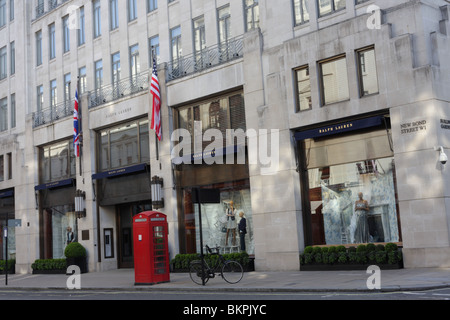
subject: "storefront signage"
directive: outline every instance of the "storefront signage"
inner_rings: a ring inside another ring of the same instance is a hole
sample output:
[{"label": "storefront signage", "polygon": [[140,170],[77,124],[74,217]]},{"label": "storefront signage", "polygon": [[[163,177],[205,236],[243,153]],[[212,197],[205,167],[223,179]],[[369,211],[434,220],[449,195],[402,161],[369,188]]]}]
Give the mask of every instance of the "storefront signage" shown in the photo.
[{"label": "storefront signage", "polygon": [[414,133],[421,131],[426,131],[427,129],[427,121],[425,120],[417,120],[419,121],[407,122],[409,123],[404,123],[400,125],[401,129],[401,134],[405,134]]},{"label": "storefront signage", "polygon": [[37,191],[41,190],[57,188],[69,186],[73,186],[74,182],[74,179],[67,179],[65,180],[58,181],[54,182],[51,182],[35,186],[35,190]]},{"label": "storefront signage", "polygon": [[440,119],[441,128],[444,129],[450,130],[450,120],[442,119]]},{"label": "storefront signage", "polygon": [[173,158],[172,161],[174,163],[197,163],[194,161],[201,159],[206,159],[224,156],[231,154],[238,153],[240,149],[238,145],[234,145],[230,146],[227,146],[222,149],[217,149],[207,150],[189,155],[185,155],[187,156]]},{"label": "storefront signage", "polygon": [[102,178],[107,178],[129,174],[138,172],[145,171],[146,167],[146,164],[140,164],[138,165],[133,166],[117,169],[111,170],[94,174],[92,176],[93,180],[104,179]]},{"label": "storefront signage", "polygon": [[326,136],[347,132],[362,129],[381,125],[382,121],[382,115],[374,117],[356,120],[335,124],[317,128],[298,132],[295,135],[296,140],[301,140]]}]

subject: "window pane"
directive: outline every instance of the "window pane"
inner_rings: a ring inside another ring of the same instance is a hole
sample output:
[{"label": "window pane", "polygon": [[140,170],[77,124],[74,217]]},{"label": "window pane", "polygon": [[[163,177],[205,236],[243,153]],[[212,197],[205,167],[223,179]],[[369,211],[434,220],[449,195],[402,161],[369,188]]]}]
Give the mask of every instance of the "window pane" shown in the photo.
[{"label": "window pane", "polygon": [[373,94],[378,92],[378,85],[376,64],[375,53],[375,49],[369,49],[371,50],[363,51],[359,52],[358,57],[359,55],[359,66],[361,86],[361,96]]},{"label": "window pane", "polygon": [[312,105],[311,98],[311,89],[309,72],[309,68],[307,67],[303,68],[296,71],[297,77],[298,102],[298,108],[300,111],[303,110],[311,109]]},{"label": "window pane", "polygon": [[150,160],[149,139],[149,125],[148,120],[146,120],[140,122],[139,127],[140,133],[139,131],[140,147],[140,157],[141,155],[140,163],[148,163]]},{"label": "window pane", "polygon": [[138,163],[137,136],[137,123],[132,123],[110,130],[111,160],[111,168],[116,168],[129,165]]},{"label": "window pane", "polygon": [[349,92],[348,83],[346,61],[346,57],[341,58],[327,62],[321,63],[321,72],[323,89],[322,96],[322,101],[324,105],[328,104],[349,99]]},{"label": "window pane", "polygon": [[[308,170],[309,184],[309,192],[311,212],[311,225],[313,236],[313,244],[323,244],[332,245],[341,244],[379,242],[399,242],[399,230],[398,226],[394,174],[395,170],[394,159],[391,157],[317,168]],[[361,209],[366,206],[360,201],[360,195],[367,203],[368,211]]]},{"label": "window pane", "polygon": [[106,131],[101,133],[100,138],[100,166],[100,170],[102,171],[106,170],[110,167],[109,163],[110,163],[109,142],[109,131]]},{"label": "window pane", "polygon": [[50,170],[51,174],[50,177],[51,181],[56,181],[64,179],[69,177],[69,164],[68,143],[64,143],[60,144],[54,145],[50,147]]},{"label": "window pane", "polygon": [[320,16],[325,15],[331,12],[332,12],[332,0],[318,0],[319,2],[319,10]]}]

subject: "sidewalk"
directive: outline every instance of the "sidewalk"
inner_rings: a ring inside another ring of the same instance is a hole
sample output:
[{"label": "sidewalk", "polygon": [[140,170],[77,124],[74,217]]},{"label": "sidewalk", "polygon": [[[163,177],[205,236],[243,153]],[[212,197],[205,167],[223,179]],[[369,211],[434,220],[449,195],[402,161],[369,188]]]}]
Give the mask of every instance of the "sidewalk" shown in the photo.
[{"label": "sidewalk", "polygon": [[[225,282],[220,276],[210,280],[205,286],[200,286],[192,282],[188,273],[171,273],[169,282],[150,286],[134,285],[134,269],[118,269],[116,270],[81,274],[81,289],[90,290],[148,290],[161,291],[168,290],[189,291],[193,290],[251,291],[267,292],[284,291],[303,291],[326,292],[349,291],[370,291],[367,287],[367,281],[371,274],[367,274],[366,271],[302,271],[280,272],[253,272],[245,273],[243,278],[238,284],[232,285]],[[381,270],[381,291],[385,292],[398,291],[414,291],[450,287],[450,268],[439,269],[435,268],[423,268],[417,269]],[[5,275],[0,275],[0,290],[11,289],[43,290],[48,289],[67,289],[66,283],[69,276],[63,274],[58,275],[8,274],[8,286],[5,286]]]}]

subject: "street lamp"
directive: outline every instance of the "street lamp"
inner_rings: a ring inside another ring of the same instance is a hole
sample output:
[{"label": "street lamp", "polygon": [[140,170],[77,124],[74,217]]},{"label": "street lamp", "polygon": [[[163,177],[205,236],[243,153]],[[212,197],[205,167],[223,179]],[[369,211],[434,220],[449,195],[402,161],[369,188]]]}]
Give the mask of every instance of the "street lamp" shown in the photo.
[{"label": "street lamp", "polygon": [[85,196],[86,195],[84,191],[78,190],[76,190],[75,199],[75,213],[77,218],[82,218],[86,217],[86,213]]},{"label": "street lamp", "polygon": [[162,196],[163,178],[162,178],[155,176],[151,179],[151,185],[152,205],[153,209],[157,209],[164,208],[164,199]]}]

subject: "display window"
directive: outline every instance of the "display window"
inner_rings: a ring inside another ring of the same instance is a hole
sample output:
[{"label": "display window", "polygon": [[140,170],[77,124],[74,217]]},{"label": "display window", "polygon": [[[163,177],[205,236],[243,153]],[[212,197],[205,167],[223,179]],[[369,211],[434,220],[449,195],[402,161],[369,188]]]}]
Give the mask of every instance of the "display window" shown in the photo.
[{"label": "display window", "polygon": [[[220,203],[206,204],[201,204],[202,220],[203,243],[209,246],[220,246],[223,253],[238,252],[244,251],[250,254],[254,254],[254,239],[250,189],[248,179],[243,181],[215,184],[203,188],[212,188],[220,190]],[[187,253],[200,253],[200,236],[199,213],[198,205],[192,202],[192,188],[185,188],[182,193],[183,201],[183,209],[182,222],[184,226],[184,238]]]},{"label": "display window", "polygon": [[314,244],[325,244],[334,245],[339,244],[381,242],[399,242],[398,216],[395,193],[394,178],[395,167],[394,160],[391,156],[390,158],[377,159],[312,169],[308,170],[312,230]]},{"label": "display window", "polygon": [[401,242],[401,232],[396,187],[395,163],[389,137],[384,129],[330,137],[326,139],[306,139],[303,144],[305,173],[302,178],[304,197],[308,198],[303,203],[306,226],[306,242],[313,245],[336,245],[395,242]]}]

